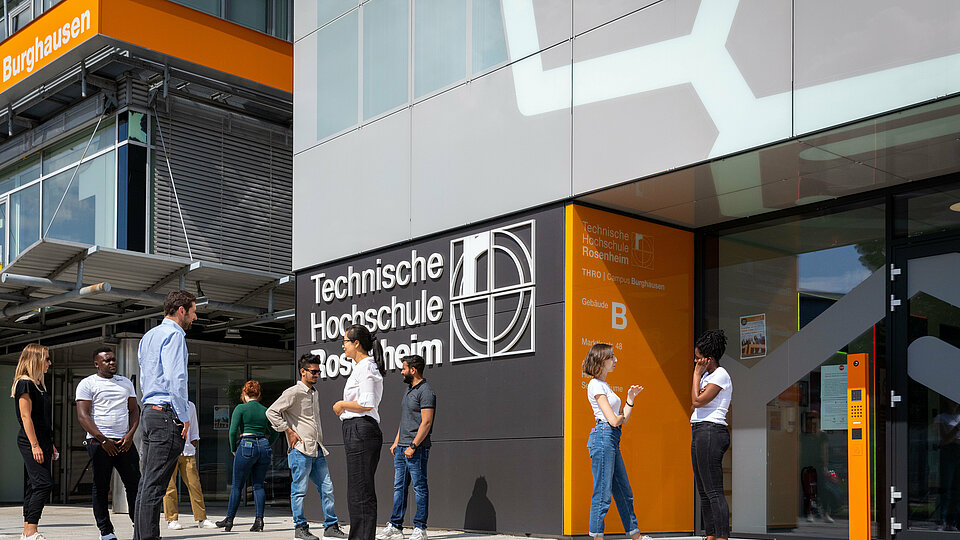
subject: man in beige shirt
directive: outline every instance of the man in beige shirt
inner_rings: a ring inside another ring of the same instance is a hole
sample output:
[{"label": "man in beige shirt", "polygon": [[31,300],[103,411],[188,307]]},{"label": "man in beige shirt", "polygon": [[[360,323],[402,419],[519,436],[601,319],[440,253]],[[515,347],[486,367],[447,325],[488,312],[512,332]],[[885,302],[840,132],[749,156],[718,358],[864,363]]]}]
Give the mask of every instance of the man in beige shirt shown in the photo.
[{"label": "man in beige shirt", "polygon": [[324,538],[347,538],[346,534],[340,530],[334,507],[333,485],[325,458],[329,453],[323,445],[318,395],[315,385],[319,377],[320,369],[316,355],[306,354],[300,358],[300,380],[293,386],[285,390],[281,395],[266,411],[266,415],[274,430],[285,433],[289,444],[288,463],[292,475],[291,490],[291,504],[295,529],[295,538],[305,540],[319,540],[310,530],[303,512],[303,503],[309,479],[315,484],[320,495],[324,514]]}]

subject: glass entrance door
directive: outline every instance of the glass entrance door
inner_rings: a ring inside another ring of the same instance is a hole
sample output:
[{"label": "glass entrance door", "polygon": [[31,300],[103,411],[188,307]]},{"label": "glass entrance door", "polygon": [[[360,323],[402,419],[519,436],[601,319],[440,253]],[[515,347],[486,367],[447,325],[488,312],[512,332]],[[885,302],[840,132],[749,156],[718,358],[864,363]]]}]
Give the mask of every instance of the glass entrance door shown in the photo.
[{"label": "glass entrance door", "polygon": [[893,409],[891,429],[893,433],[892,483],[890,487],[891,514],[890,535],[898,540],[933,538],[960,538],[960,360],[960,286],[957,282],[957,274],[960,269],[960,236],[895,250],[891,302],[894,334],[895,376],[891,398]]}]

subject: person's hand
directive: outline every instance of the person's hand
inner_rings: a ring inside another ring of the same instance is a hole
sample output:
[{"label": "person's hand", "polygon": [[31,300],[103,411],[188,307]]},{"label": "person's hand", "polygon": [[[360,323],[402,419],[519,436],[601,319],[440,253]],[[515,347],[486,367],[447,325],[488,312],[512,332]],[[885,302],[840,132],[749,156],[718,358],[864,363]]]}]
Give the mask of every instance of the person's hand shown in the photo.
[{"label": "person's hand", "polygon": [[413,457],[415,451],[412,447],[411,449],[409,446],[404,450],[404,453],[405,457],[409,459]]},{"label": "person's hand", "polygon": [[707,358],[696,359],[695,371],[695,375],[699,378],[707,371],[707,367],[709,363],[709,359]]},{"label": "person's hand", "polygon": [[288,452],[294,449],[295,445],[302,440],[296,432],[292,430],[287,430],[286,434],[288,445]]},{"label": "person's hand", "polygon": [[101,446],[104,450],[109,456],[116,456],[120,451],[116,444],[112,439],[108,438],[103,438],[105,439],[101,442]]},{"label": "person's hand", "polygon": [[186,441],[188,436],[188,432],[190,424],[190,420],[183,422],[183,429],[182,427],[181,437]]},{"label": "person's hand", "polygon": [[340,416],[344,411],[343,401],[337,401],[333,406],[333,410],[337,416]]},{"label": "person's hand", "polygon": [[60,454],[55,445],[53,445],[52,459],[55,460],[53,461],[59,460]]},{"label": "person's hand", "polygon": [[31,447],[34,460],[39,464],[44,464],[44,454],[42,449],[39,445],[35,445]]},{"label": "person's hand", "polygon": [[644,389],[643,386],[637,385],[633,385],[628,389],[627,394],[627,400],[632,403],[633,403],[637,395]]},{"label": "person's hand", "polygon": [[131,433],[127,433],[120,439],[119,444],[120,448],[120,452],[125,452],[131,449],[133,442],[133,436]]},{"label": "person's hand", "polygon": [[391,455],[395,456],[395,451],[399,443],[395,442],[390,446],[389,451],[391,454]]}]

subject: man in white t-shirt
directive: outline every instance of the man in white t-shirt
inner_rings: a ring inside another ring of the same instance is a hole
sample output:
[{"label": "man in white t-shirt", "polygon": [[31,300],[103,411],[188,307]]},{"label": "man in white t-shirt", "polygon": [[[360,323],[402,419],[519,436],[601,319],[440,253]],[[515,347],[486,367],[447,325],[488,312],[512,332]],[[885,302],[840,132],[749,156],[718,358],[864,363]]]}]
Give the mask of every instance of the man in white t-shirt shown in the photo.
[{"label": "man in white t-shirt", "polygon": [[79,423],[87,432],[85,443],[93,468],[93,511],[102,540],[115,540],[114,528],[110,519],[107,501],[113,470],[116,469],[124,485],[131,519],[140,481],[139,454],[133,442],[133,436],[139,424],[140,414],[135,389],[130,379],[117,374],[118,369],[115,354],[110,347],[100,347],[94,351],[94,364],[98,372],[82,380],[76,390],[77,411]]},{"label": "man in white t-shirt", "polygon": [[207,519],[196,459],[196,449],[199,437],[199,431],[196,407],[193,402],[188,402],[190,423],[182,455],[178,459],[177,467],[172,474],[164,499],[164,516],[169,528],[179,531],[185,527],[179,522],[178,503],[177,470],[187,486],[194,517],[199,528],[217,528],[216,524]]}]

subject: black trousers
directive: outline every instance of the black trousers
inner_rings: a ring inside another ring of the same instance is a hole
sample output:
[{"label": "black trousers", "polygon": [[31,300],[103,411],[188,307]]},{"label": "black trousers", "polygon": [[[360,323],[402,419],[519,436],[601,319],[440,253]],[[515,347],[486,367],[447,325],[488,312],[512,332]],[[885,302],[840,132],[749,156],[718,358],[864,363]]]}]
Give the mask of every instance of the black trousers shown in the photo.
[{"label": "black trousers", "polygon": [[124,485],[128,506],[129,517],[133,522],[136,503],[136,497],[140,480],[140,458],[135,445],[125,452],[121,452],[114,456],[110,456],[102,447],[99,441],[92,439],[87,439],[85,443],[92,463],[93,471],[93,488],[92,495],[94,516],[101,535],[106,535],[114,532],[114,528],[109,516],[108,497],[113,470],[116,469]]},{"label": "black trousers", "polygon": [[348,507],[350,518],[349,540],[374,540],[376,531],[377,509],[377,501],[375,489],[375,474],[382,450],[383,438],[378,422],[369,416],[364,416],[357,418],[351,418],[343,421],[342,428],[347,467]]},{"label": "black trousers", "polygon": [[44,507],[49,498],[53,486],[53,482],[50,468],[53,452],[52,441],[38,441],[44,455],[44,464],[37,463],[33,456],[32,447],[26,435],[21,432],[17,439],[18,448],[23,458],[27,477],[27,481],[24,493],[23,514],[25,523],[38,525]]},{"label": "black trousers", "polygon": [[692,424],[692,433],[691,454],[696,487],[700,497],[703,523],[707,536],[715,536],[721,538],[729,538],[729,508],[724,493],[722,467],[723,456],[730,445],[730,436],[726,426],[711,422],[700,422]]},{"label": "black trousers", "polygon": [[160,536],[159,522],[163,499],[172,474],[183,451],[185,441],[181,436],[183,425],[169,405],[162,406],[146,405],[142,409],[140,425],[142,436],[142,472],[133,516],[134,522],[133,540],[158,540]]}]

